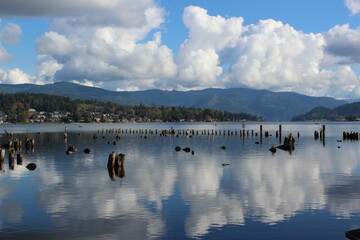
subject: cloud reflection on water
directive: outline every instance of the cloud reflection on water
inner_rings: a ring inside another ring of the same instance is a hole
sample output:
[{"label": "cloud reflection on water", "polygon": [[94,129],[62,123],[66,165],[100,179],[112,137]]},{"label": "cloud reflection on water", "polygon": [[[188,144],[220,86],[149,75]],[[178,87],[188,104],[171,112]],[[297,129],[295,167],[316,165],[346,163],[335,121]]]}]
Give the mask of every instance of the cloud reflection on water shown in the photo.
[{"label": "cloud reflection on water", "polygon": [[[212,228],[220,228],[226,225],[246,225],[248,218],[266,224],[277,224],[308,210],[329,210],[333,216],[344,218],[360,213],[359,178],[355,177],[360,151],[353,143],[344,143],[340,150],[328,139],[326,147],[315,145],[312,139],[299,139],[298,148],[291,154],[280,151],[273,156],[267,149],[271,142],[264,139],[263,146],[255,146],[251,143],[242,144],[238,138],[221,138],[216,139],[195,137],[191,139],[168,139],[150,138],[145,141],[135,137],[129,137],[116,146],[109,146],[98,141],[92,154],[86,155],[80,151],[72,156],[66,156],[61,144],[57,153],[48,154],[47,150],[39,148],[39,152],[28,156],[26,161],[35,160],[39,166],[32,175],[16,166],[15,171],[0,173],[0,180],[9,181],[0,185],[0,230],[7,224],[23,222],[24,207],[21,203],[5,204],[11,198],[10,191],[18,191],[21,180],[36,177],[37,203],[49,218],[52,225],[60,232],[85,234],[90,239],[95,236],[110,239],[116,235],[126,234],[143,238],[156,238],[165,234],[170,224],[165,213],[168,207],[164,202],[174,196],[178,190],[189,211],[183,220],[186,236],[191,237],[207,236]],[[118,152],[126,152],[125,168],[128,175],[120,181],[111,182],[106,169],[107,155],[114,149]],[[172,148],[180,142],[182,145],[189,144],[196,147],[196,154],[192,156],[183,152],[175,153]],[[228,147],[225,152],[219,148],[224,140]],[[227,167],[220,166],[223,161],[232,163]],[[78,142],[79,148],[87,144],[94,144]],[[6,179],[10,177],[16,178],[18,182]],[[211,146],[203,146],[204,141]],[[11,209],[11,216],[6,212]]]}]

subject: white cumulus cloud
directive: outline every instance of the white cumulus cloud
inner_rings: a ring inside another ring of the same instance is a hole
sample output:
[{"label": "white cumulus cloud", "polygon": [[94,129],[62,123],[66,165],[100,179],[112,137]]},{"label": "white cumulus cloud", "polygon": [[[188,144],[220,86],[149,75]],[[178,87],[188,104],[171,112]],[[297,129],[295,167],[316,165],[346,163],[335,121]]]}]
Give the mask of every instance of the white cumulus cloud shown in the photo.
[{"label": "white cumulus cloud", "polygon": [[[175,56],[170,48],[162,43],[163,25],[165,21],[166,11],[154,0],[107,0],[103,1],[89,0],[70,1],[66,0],[35,0],[30,2],[25,0],[2,0],[0,4],[0,12],[1,16],[46,17],[52,18],[50,29],[36,40],[36,49],[40,55],[37,70],[37,82],[42,83],[56,81],[70,81],[104,87],[113,90],[140,90],[153,88],[187,90],[214,87],[226,88],[241,87],[279,91],[296,91],[302,94],[336,96],[359,96],[359,77],[352,67],[360,65],[360,27],[353,29],[348,25],[338,25],[324,33],[304,33],[287,24],[272,19],[262,20],[252,25],[245,25],[242,17],[211,16],[207,10],[200,7],[190,6],[185,8],[182,16],[183,22],[188,30],[188,35],[181,45],[179,53]],[[13,44],[18,42],[22,32],[17,24],[9,24],[0,31],[0,63],[8,63],[12,56],[1,43]],[[359,0],[345,0],[346,6],[356,15],[359,11]],[[8,82],[13,82],[7,77],[9,71],[3,71],[2,76]]]},{"label": "white cumulus cloud", "polygon": [[4,64],[8,62],[9,62],[12,57],[11,54],[9,54],[6,50],[6,49],[1,46],[0,47],[0,63]]},{"label": "white cumulus cloud", "polygon": [[12,55],[2,46],[1,47],[2,43],[5,43],[11,45],[18,43],[20,40],[20,36],[22,35],[22,31],[19,25],[13,23],[9,23],[0,29],[0,63],[2,64],[6,64],[12,59]]},{"label": "white cumulus cloud", "polygon": [[319,63],[323,55],[323,47],[325,43],[322,35],[318,34],[305,34],[296,30],[290,26],[278,21],[270,20],[262,20],[258,24],[248,26],[246,30],[239,40],[236,47],[232,49],[231,64],[229,71],[224,78],[226,86],[230,87],[242,85],[254,88],[278,88],[291,87],[301,83],[307,78],[314,76],[319,73]]},{"label": "white cumulus cloud", "polygon": [[20,41],[20,37],[22,34],[22,30],[20,26],[16,24],[12,23],[8,23],[5,27],[0,30],[0,40],[2,40],[6,42],[8,44],[15,44],[19,42]]},{"label": "white cumulus cloud", "polygon": [[[151,33],[159,28],[164,21],[164,11],[153,3],[153,1],[137,1],[132,8],[137,11],[136,15],[144,20],[135,25],[127,24],[120,22],[115,22],[102,25],[102,19],[92,19],[91,21],[99,21],[94,24],[73,24],[80,19],[68,18],[61,18],[55,19],[49,32],[46,33],[37,40],[36,47],[39,53],[51,57],[51,61],[55,61],[62,66],[55,74],[54,79],[59,80],[83,82],[93,81],[98,82],[113,81],[113,88],[127,89],[135,87],[144,88],[155,88],[158,84],[159,79],[171,77],[176,74],[176,66],[173,59],[173,52],[166,46],[161,44],[161,32]],[[131,4],[123,0],[113,1],[115,5],[112,13],[117,15],[128,14],[127,9]],[[118,7],[122,4],[126,4],[125,9]],[[148,38],[152,35],[153,39]]]},{"label": "white cumulus cloud", "polygon": [[[220,16],[210,16],[205,9],[191,6],[185,9],[183,15],[183,20],[189,31],[189,35],[182,45],[181,50],[176,60],[178,67],[177,81],[172,85],[184,89],[214,87],[223,87],[227,88],[240,87],[248,87],[258,89],[269,89],[275,91],[296,91],[300,93],[312,95],[343,96],[355,96],[355,89],[359,84],[359,78],[350,66],[359,63],[359,29],[350,29],[348,25],[335,27],[325,34],[304,33],[287,24],[272,19],[262,20],[255,24],[243,25],[243,18],[224,18]],[[329,68],[339,67],[334,69]]]},{"label": "white cumulus cloud", "polygon": [[177,58],[178,70],[178,76],[179,82],[175,83],[183,87],[188,88],[199,86],[203,87],[213,87],[218,85],[217,78],[223,73],[220,60],[219,51],[221,51],[225,48],[235,45],[243,29],[243,17],[226,19],[221,16],[210,16],[205,9],[194,6],[190,6],[184,9],[183,20],[186,26],[189,30],[189,38],[182,44],[180,53]]},{"label": "white cumulus cloud", "polygon": [[345,2],[345,4],[350,11],[351,11],[353,15],[358,14],[360,11],[360,0],[344,0]]},{"label": "white cumulus cloud", "polygon": [[34,82],[34,76],[29,75],[17,68],[13,69],[7,70],[4,70],[0,69],[0,82],[2,83],[11,84],[15,84],[30,83]]},{"label": "white cumulus cloud", "polygon": [[343,25],[337,25],[331,29],[324,35],[327,43],[326,50],[327,55],[325,59],[325,64],[330,65],[360,65],[360,27],[355,29],[351,29],[348,24]]}]

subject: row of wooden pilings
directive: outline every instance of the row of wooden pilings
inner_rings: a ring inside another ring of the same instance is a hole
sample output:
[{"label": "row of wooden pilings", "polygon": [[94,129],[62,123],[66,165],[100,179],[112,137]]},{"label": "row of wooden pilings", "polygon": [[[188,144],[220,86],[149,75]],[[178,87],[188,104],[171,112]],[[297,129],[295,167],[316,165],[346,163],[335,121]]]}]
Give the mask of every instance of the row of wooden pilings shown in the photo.
[{"label": "row of wooden pilings", "polygon": [[321,140],[325,140],[325,125],[322,125],[322,128],[319,133],[319,131],[314,131],[314,139],[316,140],[320,139]]},{"label": "row of wooden pilings", "polygon": [[[23,165],[23,153],[21,153],[21,150],[23,145],[21,140],[19,139],[13,139],[13,135],[11,133],[11,139],[8,140],[3,146],[3,148],[0,148],[0,169],[1,171],[5,171],[5,166],[4,161],[5,163],[6,150],[7,148],[8,152],[9,167],[10,171],[15,169],[15,156],[16,154],[17,165]],[[35,140],[34,139],[30,139],[26,136],[25,143],[26,150],[30,150],[34,151],[35,144]],[[30,170],[34,170],[37,166],[33,163],[29,163],[26,167]]]},{"label": "row of wooden pilings", "polygon": [[[212,129],[196,130],[182,129],[176,130],[171,128],[170,130],[146,129],[101,129],[103,130],[98,129],[98,135],[111,134],[122,134],[143,135],[156,135],[165,136],[169,135],[182,136],[190,136],[190,137],[198,135],[217,136],[238,136],[245,137],[254,136],[258,137],[258,136],[262,137],[264,134],[265,138],[272,136],[268,131],[263,131],[263,127],[264,126],[260,125],[260,131],[256,132],[253,130],[244,130],[246,129],[238,130],[220,130]],[[279,125],[279,129],[276,132],[276,138],[282,138],[282,125]],[[95,134],[93,137],[95,139],[99,137]],[[298,135],[299,137],[299,132]]]},{"label": "row of wooden pilings", "polygon": [[359,139],[359,133],[357,132],[345,132],[344,130],[343,135],[343,140],[354,140],[358,141]]},{"label": "row of wooden pilings", "polygon": [[[20,151],[22,147],[22,141],[19,139],[9,139],[8,142],[3,145],[4,148],[9,149],[15,149],[16,151]],[[29,150],[34,148],[35,146],[35,140],[33,139],[29,139],[28,136],[25,140],[25,144],[26,150]]]},{"label": "row of wooden pilings", "polygon": [[[9,162],[9,168],[10,170],[14,170],[15,166],[15,153],[17,157],[17,165],[23,165],[23,154],[21,153],[16,153],[14,149],[10,149],[9,152],[8,156]],[[5,156],[6,154],[5,149],[0,149],[0,170],[3,171],[5,170],[4,164],[5,160]]]}]

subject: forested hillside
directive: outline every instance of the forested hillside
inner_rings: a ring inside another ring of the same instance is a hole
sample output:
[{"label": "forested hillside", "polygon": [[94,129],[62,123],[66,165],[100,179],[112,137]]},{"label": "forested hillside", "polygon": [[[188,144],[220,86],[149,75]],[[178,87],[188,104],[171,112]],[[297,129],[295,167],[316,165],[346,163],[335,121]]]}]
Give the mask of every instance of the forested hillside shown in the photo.
[{"label": "forested hillside", "polygon": [[331,109],[323,107],[318,107],[313,109],[305,114],[299,115],[293,118],[292,121],[319,121],[323,120],[330,121],[356,121],[360,119],[360,102],[356,102],[354,103],[346,104],[333,109]]},{"label": "forested hillside", "polygon": [[[35,119],[39,119],[40,114],[43,122],[49,121],[50,117],[57,113],[57,122],[91,122],[95,121],[110,122],[120,122],[125,120],[140,121],[227,121],[250,120],[254,121],[262,120],[258,117],[243,113],[231,113],[222,111],[206,109],[199,109],[180,107],[148,107],[141,104],[136,106],[123,105],[109,102],[105,103],[92,100],[86,100],[72,99],[65,97],[44,94],[22,93],[17,93],[13,94],[0,94],[0,113],[5,121],[14,123],[21,122],[25,123]],[[56,119],[53,117],[50,119]]]}]

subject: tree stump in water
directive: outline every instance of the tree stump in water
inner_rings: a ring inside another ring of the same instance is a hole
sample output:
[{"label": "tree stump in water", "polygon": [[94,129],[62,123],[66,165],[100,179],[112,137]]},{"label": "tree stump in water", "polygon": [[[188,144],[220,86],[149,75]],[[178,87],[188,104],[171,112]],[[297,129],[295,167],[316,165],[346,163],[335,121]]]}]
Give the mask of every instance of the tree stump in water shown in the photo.
[{"label": "tree stump in water", "polygon": [[291,151],[295,149],[295,141],[291,134],[290,133],[288,137],[285,137],[283,145],[278,146],[277,148],[282,149],[280,150]]}]

